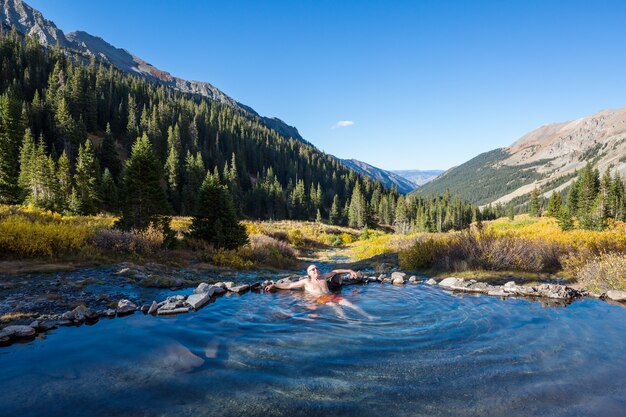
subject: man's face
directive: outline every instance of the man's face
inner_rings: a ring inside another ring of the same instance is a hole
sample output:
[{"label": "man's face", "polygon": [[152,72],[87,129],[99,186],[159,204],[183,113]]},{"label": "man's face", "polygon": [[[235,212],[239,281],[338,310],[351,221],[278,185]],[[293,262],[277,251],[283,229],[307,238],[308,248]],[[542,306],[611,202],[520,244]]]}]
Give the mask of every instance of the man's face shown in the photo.
[{"label": "man's face", "polygon": [[307,271],[308,275],[312,278],[317,278],[320,274],[320,272],[316,265],[312,265],[308,267]]}]

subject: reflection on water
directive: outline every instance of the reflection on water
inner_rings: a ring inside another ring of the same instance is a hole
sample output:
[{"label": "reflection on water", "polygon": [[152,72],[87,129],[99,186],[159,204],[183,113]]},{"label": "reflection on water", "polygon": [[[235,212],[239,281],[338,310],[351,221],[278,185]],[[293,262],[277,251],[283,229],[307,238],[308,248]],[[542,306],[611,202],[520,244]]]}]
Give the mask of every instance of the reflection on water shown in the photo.
[{"label": "reflection on water", "polygon": [[140,314],[113,320],[105,320],[92,327],[54,329],[42,340],[0,349],[0,415],[37,416],[65,415],[294,416],[337,415],[372,416],[388,415],[399,416],[518,416],[623,415],[626,404],[626,310],[595,300],[579,300],[566,307],[548,307],[533,301],[450,294],[439,289],[422,286],[401,287],[374,285],[344,288],[342,296],[376,317],[369,321],[349,308],[342,320],[330,306],[312,303],[298,293],[253,294],[225,296],[198,312],[174,317],[147,317]]}]

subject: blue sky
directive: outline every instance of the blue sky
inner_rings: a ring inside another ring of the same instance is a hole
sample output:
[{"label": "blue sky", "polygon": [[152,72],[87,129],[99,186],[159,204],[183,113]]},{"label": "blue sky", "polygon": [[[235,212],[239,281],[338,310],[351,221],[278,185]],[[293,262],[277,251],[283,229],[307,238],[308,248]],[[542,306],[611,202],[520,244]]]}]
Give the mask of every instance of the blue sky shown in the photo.
[{"label": "blue sky", "polygon": [[25,0],[64,31],[84,30],[126,49],[159,68],[183,78],[207,81],[266,116],[276,116],[297,127],[305,138],[323,150],[343,158],[355,158],[386,169],[447,169],[485,151],[509,145],[527,132],[543,124],[579,118],[603,109],[626,107],[626,1],[538,1],[532,0],[468,1],[215,1],[117,0],[97,1],[69,0]]}]

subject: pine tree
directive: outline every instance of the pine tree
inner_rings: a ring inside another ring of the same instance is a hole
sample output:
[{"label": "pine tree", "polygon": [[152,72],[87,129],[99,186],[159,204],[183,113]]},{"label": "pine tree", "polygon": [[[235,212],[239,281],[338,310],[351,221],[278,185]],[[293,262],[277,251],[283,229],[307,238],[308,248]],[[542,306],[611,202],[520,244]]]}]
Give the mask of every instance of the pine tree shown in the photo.
[{"label": "pine tree", "polygon": [[91,142],[88,138],[84,144],[79,146],[78,155],[76,163],[74,180],[76,189],[80,203],[80,208],[79,212],[82,214],[93,214],[98,211],[99,203],[98,174],[99,170],[96,158],[92,147]]},{"label": "pine tree", "polygon": [[198,198],[198,190],[200,189],[206,170],[200,153],[197,153],[195,159],[189,151],[188,151],[185,161],[185,168],[184,183],[182,189],[181,213],[184,215],[190,215],[195,212]]},{"label": "pine tree", "polygon": [[212,244],[217,248],[233,249],[247,243],[248,238],[246,232],[245,227],[238,222],[236,215],[232,198],[226,187],[220,184],[216,175],[209,172],[205,178],[199,191],[197,210],[193,218],[189,233],[192,237],[204,240]]},{"label": "pine tree", "polygon": [[0,96],[0,203],[11,204],[19,202],[21,193],[18,184],[20,147],[24,133],[24,128],[21,117],[21,103],[16,99],[12,89]]},{"label": "pine tree", "polygon": [[20,156],[19,160],[20,170],[18,180],[18,184],[21,191],[21,196],[20,200],[23,202],[28,199],[32,192],[31,185],[32,187],[32,180],[34,168],[36,147],[33,136],[30,129],[27,129],[25,133],[24,138],[20,152]]},{"label": "pine tree", "polygon": [[118,207],[118,190],[112,175],[108,168],[105,168],[102,177],[100,188],[100,200],[102,204],[103,209],[108,212],[116,212]]},{"label": "pine tree", "polygon": [[329,224],[334,225],[339,225],[342,223],[341,220],[341,211],[340,206],[339,199],[338,195],[334,195],[332,204],[329,215]]},{"label": "pine tree", "polygon": [[405,234],[409,232],[410,226],[409,216],[406,203],[406,200],[404,196],[401,196],[398,200],[396,207],[395,218],[395,223],[394,225],[397,233]]},{"label": "pine tree", "polygon": [[553,191],[547,204],[546,216],[553,217],[558,217],[560,213],[562,204],[562,198],[560,192]]},{"label": "pine tree", "polygon": [[114,179],[119,179],[121,172],[121,165],[114,138],[111,130],[110,123],[107,123],[105,132],[100,151],[100,165],[102,169],[108,169]]},{"label": "pine tree", "polygon": [[557,220],[558,224],[561,229],[565,231],[573,229],[574,225],[573,222],[572,217],[569,210],[566,206],[562,206],[559,213],[559,216]]},{"label": "pine tree", "polygon": [[528,204],[528,212],[531,217],[539,217],[541,216],[540,209],[539,192],[537,188],[535,188],[532,192],[530,198],[530,200]]},{"label": "pine tree", "polygon": [[[65,150],[57,161],[57,174],[58,192],[55,207],[62,212],[70,211],[74,213],[78,213],[79,206],[78,197],[74,188],[70,169],[70,163]],[[73,193],[76,200],[75,202],[69,200]]]},{"label": "pine tree", "polygon": [[132,148],[131,155],[127,162],[123,180],[123,188],[121,196],[121,203],[122,215],[117,225],[121,229],[126,230],[135,229],[144,230],[151,224],[158,224],[161,217],[170,213],[170,210],[165,192],[161,185],[162,177],[163,179],[161,165],[152,151],[152,147],[146,134],[136,140]]}]

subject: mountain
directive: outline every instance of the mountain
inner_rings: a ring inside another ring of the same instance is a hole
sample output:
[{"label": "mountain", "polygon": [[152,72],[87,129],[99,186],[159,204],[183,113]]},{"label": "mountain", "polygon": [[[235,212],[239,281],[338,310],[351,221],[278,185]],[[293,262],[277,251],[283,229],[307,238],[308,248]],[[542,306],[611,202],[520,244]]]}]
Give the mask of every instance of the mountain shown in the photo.
[{"label": "mountain", "polygon": [[426,183],[432,180],[445,171],[442,170],[393,170],[391,172],[407,179],[416,185],[421,186]]},{"label": "mountain", "polygon": [[344,165],[360,174],[367,176],[382,183],[387,188],[395,187],[400,193],[405,194],[410,192],[418,186],[415,183],[408,179],[389,171],[388,171],[375,167],[364,162],[353,159],[338,159]]},{"label": "mountain", "polygon": [[82,31],[72,32],[66,35],[51,21],[45,19],[41,13],[20,0],[0,0],[0,21],[9,27],[13,26],[21,33],[25,35],[34,35],[42,46],[52,47],[58,43],[61,47],[78,51],[87,56],[93,56],[111,64],[123,72],[141,77],[151,82],[168,86],[184,93],[196,94],[232,107],[257,117],[267,126],[285,136],[304,141],[296,128],[287,124],[280,119],[261,116],[251,108],[238,102],[207,82],[195,81],[190,81],[175,77],[166,71],[159,69],[124,49],[115,47],[101,38]]},{"label": "mountain", "polygon": [[414,192],[420,195],[429,195],[441,193],[448,189],[453,193],[474,203],[483,204],[494,203],[523,202],[534,188],[538,188],[546,199],[554,191],[562,191],[572,183],[578,170],[590,163],[602,172],[610,167],[612,171],[624,176],[626,172],[626,107],[616,110],[603,110],[593,115],[571,121],[544,125],[525,135],[508,147],[493,150],[479,155],[463,164],[449,170]]}]

